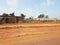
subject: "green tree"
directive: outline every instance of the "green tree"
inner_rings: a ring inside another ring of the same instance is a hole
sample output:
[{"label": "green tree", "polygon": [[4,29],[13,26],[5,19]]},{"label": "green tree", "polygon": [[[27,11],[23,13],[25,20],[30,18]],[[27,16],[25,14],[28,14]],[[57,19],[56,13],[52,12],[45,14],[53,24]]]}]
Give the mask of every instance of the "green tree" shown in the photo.
[{"label": "green tree", "polygon": [[25,19],[25,15],[22,13],[21,12],[21,16],[20,16],[23,21]]},{"label": "green tree", "polygon": [[15,12],[11,13],[10,12],[10,16],[15,16],[14,13]]},{"label": "green tree", "polygon": [[32,20],[33,20],[33,17],[30,17],[27,19]]},{"label": "green tree", "polygon": [[25,22],[25,14],[21,13],[20,17],[21,17],[22,22]]},{"label": "green tree", "polygon": [[40,18],[44,18],[46,16],[43,14],[41,14],[37,17]]},{"label": "green tree", "polygon": [[49,18],[47,14],[45,17],[45,18]]},{"label": "green tree", "polygon": [[10,16],[8,14],[4,13],[3,12],[2,16]]}]

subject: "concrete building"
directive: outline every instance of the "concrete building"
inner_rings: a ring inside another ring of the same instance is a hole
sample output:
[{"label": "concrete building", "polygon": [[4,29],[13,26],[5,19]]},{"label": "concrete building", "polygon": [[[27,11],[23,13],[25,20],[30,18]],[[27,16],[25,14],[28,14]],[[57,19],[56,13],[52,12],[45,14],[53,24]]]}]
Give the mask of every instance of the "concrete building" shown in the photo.
[{"label": "concrete building", "polygon": [[17,23],[22,21],[21,17],[17,16],[0,16],[0,23]]}]

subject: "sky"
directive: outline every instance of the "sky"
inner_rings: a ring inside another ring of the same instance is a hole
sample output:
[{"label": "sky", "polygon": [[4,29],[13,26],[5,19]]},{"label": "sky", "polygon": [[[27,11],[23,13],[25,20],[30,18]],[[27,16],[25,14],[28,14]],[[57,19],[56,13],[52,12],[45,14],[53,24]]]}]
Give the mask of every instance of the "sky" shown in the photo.
[{"label": "sky", "polygon": [[37,15],[43,14],[47,15],[51,18],[60,18],[60,0],[0,0],[0,15],[2,15],[4,13],[9,13],[7,14],[14,12],[16,16],[20,16],[21,13],[25,14],[27,18],[28,17],[32,17],[37,18],[39,16]]}]

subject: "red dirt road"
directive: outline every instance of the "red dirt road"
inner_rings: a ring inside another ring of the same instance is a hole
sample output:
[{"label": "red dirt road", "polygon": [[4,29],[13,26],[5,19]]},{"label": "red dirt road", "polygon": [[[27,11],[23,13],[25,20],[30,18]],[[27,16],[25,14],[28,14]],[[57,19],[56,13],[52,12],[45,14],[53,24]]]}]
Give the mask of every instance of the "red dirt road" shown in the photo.
[{"label": "red dirt road", "polygon": [[22,42],[18,42],[10,44],[5,44],[8,45],[60,45],[60,38],[58,37],[54,37],[56,38],[46,39],[42,39],[44,40],[39,39],[35,40],[37,39],[33,40],[29,40]]},{"label": "red dirt road", "polygon": [[60,45],[60,24],[19,24],[13,25],[7,24],[9,25],[0,25],[0,45]]}]

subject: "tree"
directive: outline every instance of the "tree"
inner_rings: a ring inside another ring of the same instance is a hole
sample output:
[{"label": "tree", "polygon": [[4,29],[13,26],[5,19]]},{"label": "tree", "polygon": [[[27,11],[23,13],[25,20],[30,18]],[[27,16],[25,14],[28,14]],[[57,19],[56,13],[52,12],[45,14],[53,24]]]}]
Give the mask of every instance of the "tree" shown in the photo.
[{"label": "tree", "polygon": [[48,15],[46,15],[45,18],[48,18]]},{"label": "tree", "polygon": [[11,13],[10,12],[10,16],[15,16],[14,13],[15,12]]},{"label": "tree", "polygon": [[24,21],[25,23],[25,16],[22,12],[20,16],[20,17],[23,23]]},{"label": "tree", "polygon": [[40,18],[48,18],[48,15],[41,14],[37,17]]},{"label": "tree", "polygon": [[25,19],[25,15],[22,13],[21,12],[21,16],[20,16],[23,21]]},{"label": "tree", "polygon": [[40,18],[44,18],[46,16],[43,14],[41,14],[37,17]]},{"label": "tree", "polygon": [[33,20],[33,17],[30,17],[27,19],[32,20]]},{"label": "tree", "polygon": [[4,13],[3,12],[2,16],[10,16],[8,14]]}]

